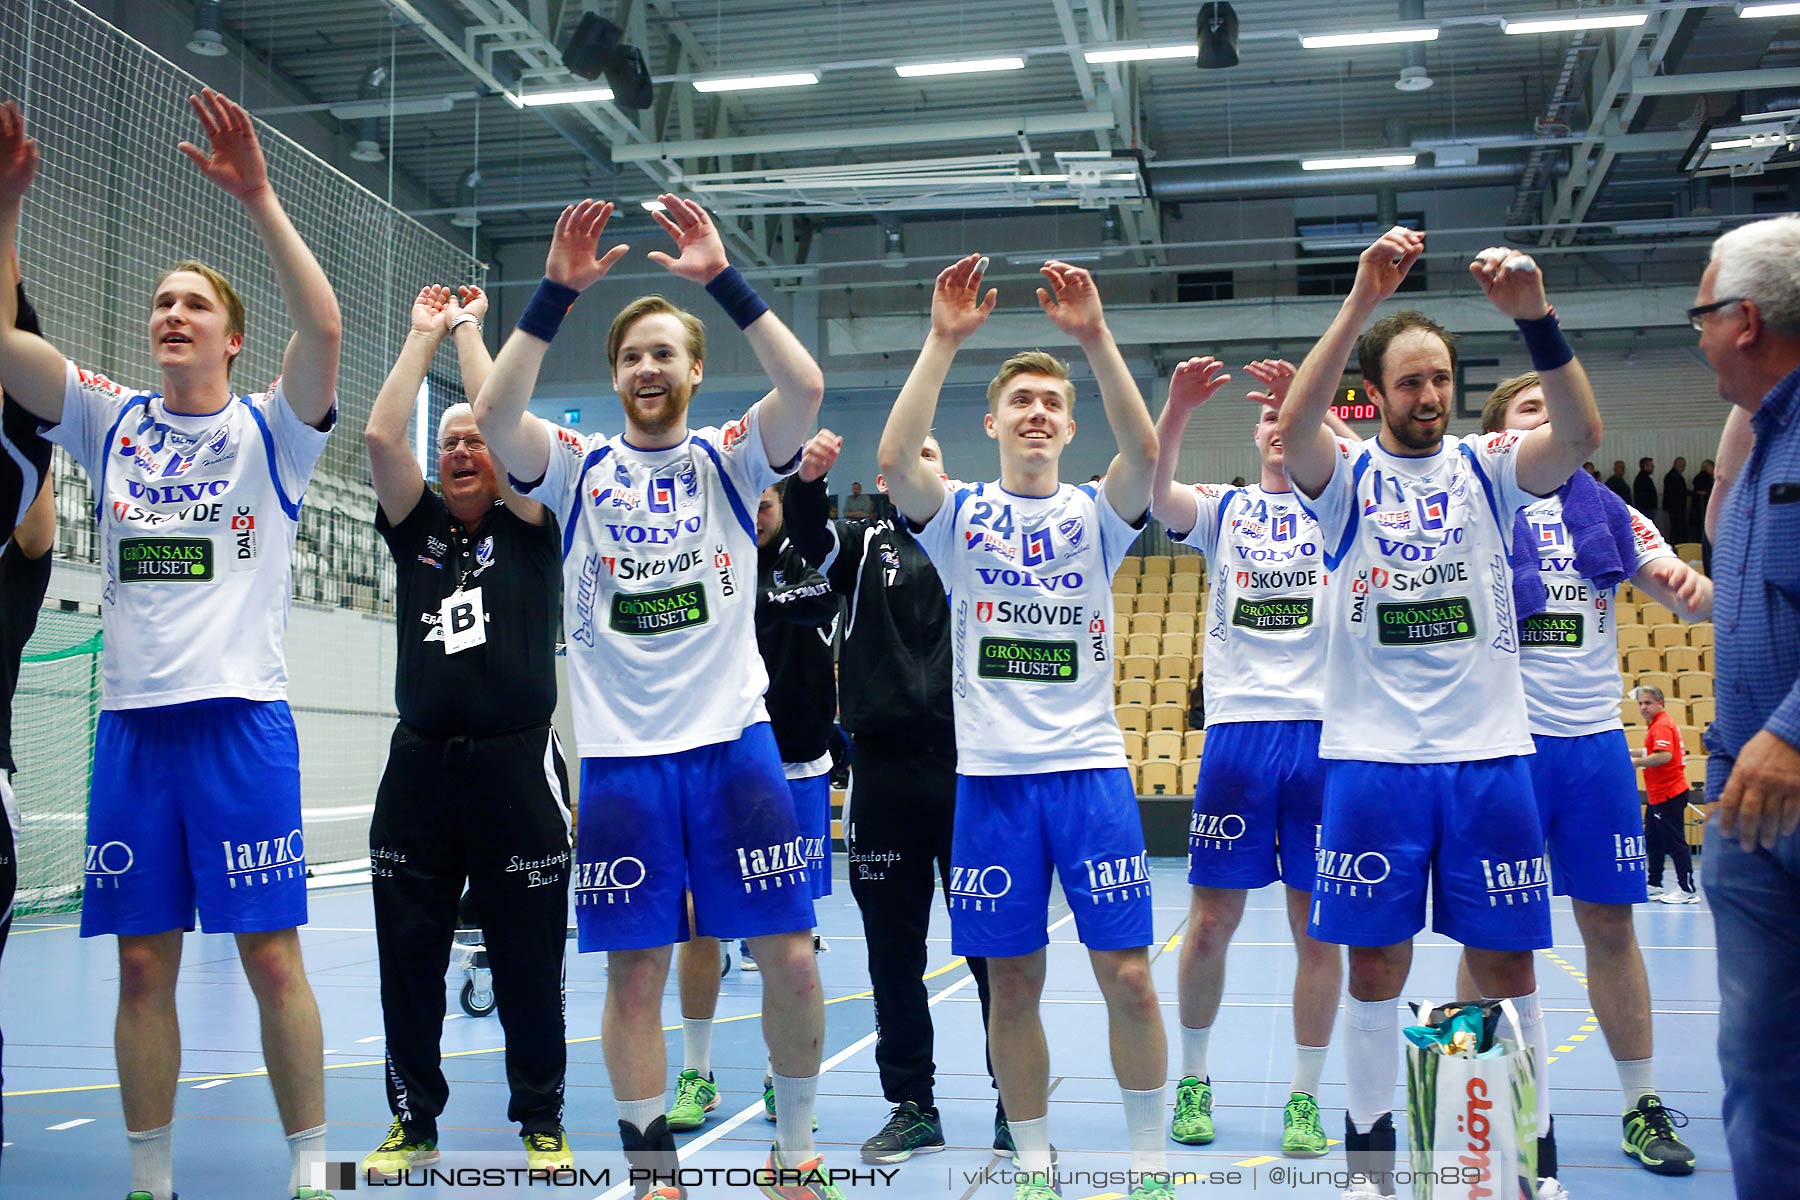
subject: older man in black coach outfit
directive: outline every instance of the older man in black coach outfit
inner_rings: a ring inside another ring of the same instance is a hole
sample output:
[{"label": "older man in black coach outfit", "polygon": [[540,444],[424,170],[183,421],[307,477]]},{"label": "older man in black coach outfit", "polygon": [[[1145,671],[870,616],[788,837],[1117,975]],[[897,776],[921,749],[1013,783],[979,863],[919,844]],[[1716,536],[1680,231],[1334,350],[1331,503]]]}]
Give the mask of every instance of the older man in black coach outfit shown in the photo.
[{"label": "older man in black coach outfit", "polygon": [[372,1176],[389,1177],[438,1159],[436,1120],[449,1096],[438,1053],[446,1000],[443,980],[465,879],[483,928],[506,1050],[510,1120],[519,1124],[531,1170],[573,1166],[561,1119],[566,1058],[561,990],[571,856],[566,771],[551,724],[556,698],[554,647],[560,603],[561,557],[557,526],[543,507],[505,490],[467,404],[450,407],[437,428],[441,495],[427,488],[406,439],[408,418],[437,346],[447,336],[455,341],[466,394],[476,395],[491,364],[478,324],[487,302],[477,288],[426,287],[416,298],[404,347],[373,408],[365,434],[380,511],[376,523],[397,564],[397,706],[399,715],[369,834],[393,1127],[363,1166]]}]

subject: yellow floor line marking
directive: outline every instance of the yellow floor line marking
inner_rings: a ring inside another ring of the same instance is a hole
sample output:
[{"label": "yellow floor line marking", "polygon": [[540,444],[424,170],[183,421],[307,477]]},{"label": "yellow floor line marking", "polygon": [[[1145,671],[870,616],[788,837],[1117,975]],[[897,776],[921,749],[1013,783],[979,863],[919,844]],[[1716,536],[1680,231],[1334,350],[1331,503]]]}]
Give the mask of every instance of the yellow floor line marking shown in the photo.
[{"label": "yellow floor line marking", "polygon": [[1235,1162],[1231,1165],[1239,1167],[1252,1167],[1278,1161],[1280,1160],[1275,1156],[1261,1156]]},{"label": "yellow floor line marking", "polygon": [[1183,937],[1182,933],[1176,933],[1169,938],[1162,948],[1164,952],[1174,949],[1182,943]]}]

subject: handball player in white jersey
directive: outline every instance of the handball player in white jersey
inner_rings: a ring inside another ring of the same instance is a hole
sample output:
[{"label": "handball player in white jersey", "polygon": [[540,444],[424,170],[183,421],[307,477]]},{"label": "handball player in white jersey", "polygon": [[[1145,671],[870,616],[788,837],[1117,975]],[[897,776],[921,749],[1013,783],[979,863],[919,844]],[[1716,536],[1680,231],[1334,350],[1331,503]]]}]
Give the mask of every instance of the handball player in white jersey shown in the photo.
[{"label": "handball player in white jersey", "polygon": [[[229,373],[245,339],[243,303],[221,275],[198,261],[180,263],[154,283],[147,330],[161,381],[155,391],[133,391],[66,360],[45,339],[13,329],[14,288],[0,287],[0,386],[86,469],[96,494],[103,576],[103,705],[97,730],[88,823],[81,935],[118,935],[121,983],[114,1042],[132,1165],[131,1200],[169,1200],[172,1121],[180,1052],[174,992],[186,930],[232,932],[261,1013],[265,1057],[290,1153],[289,1196],[324,1197],[304,1182],[324,1145],[321,1032],[295,929],[307,919],[297,740],[287,702],[283,642],[291,588],[290,557],[302,495],[333,424],[342,323],[332,288],[272,192],[251,117],[233,101],[207,90],[191,100],[210,147],[179,146],[210,182],[238,201],[264,243],[293,329],[278,381],[258,396],[233,394]],[[11,260],[23,200],[39,158],[16,107],[0,109],[0,257]]]},{"label": "handball player in white jersey", "polygon": [[[650,259],[707,291],[741,329],[774,387],[741,418],[721,428],[689,429],[686,411],[703,374],[706,331],[698,318],[657,295],[635,299],[613,321],[605,350],[625,415],[622,435],[581,437],[526,413],[527,400],[560,322],[581,291],[598,282],[629,247],[596,252],[613,205],[584,200],[559,218],[541,285],[497,358],[476,402],[477,421],[521,493],[546,504],[563,525],[565,627],[581,766],[575,895],[580,950],[609,952],[603,1047],[639,1196],[676,1197],[674,1137],[668,1128],[661,1004],[673,945],[695,933],[724,939],[747,938],[763,973],[765,1018],[778,1120],[777,1142],[757,1186],[779,1200],[815,1200],[839,1194],[821,1170],[812,1130],[823,1025],[822,996],[810,932],[815,922],[804,844],[763,699],[768,679],[753,632],[757,561],[754,515],[763,491],[795,468],[823,397],[823,376],[810,354],[729,263],[712,219],[692,201],[665,194],[657,220],[676,241],[679,256],[653,252]],[[685,890],[692,890],[696,929],[687,928]]]},{"label": "handball player in white jersey", "polygon": [[1130,1133],[1133,1200],[1172,1196],[1163,1141],[1166,1040],[1147,961],[1153,915],[1145,849],[1135,795],[1113,706],[1113,608],[1110,581],[1146,519],[1157,441],[1144,401],[1109,330],[1091,274],[1063,262],[1046,263],[1039,303],[1057,328],[1083,346],[1119,449],[1104,480],[1076,487],[1059,482],[1059,457],[1075,433],[1074,388],[1062,363],[1040,350],[1012,356],[989,386],[985,432],[998,443],[1001,478],[985,485],[949,484],[921,454],[944,382],[960,345],[979,328],[997,303],[997,290],[980,291],[986,260],[971,253],[936,277],[929,336],[891,414],[879,448],[879,464],[895,503],[943,580],[951,611],[958,782],[950,890],[953,948],[958,955],[987,957],[992,997],[988,1044],[1018,1154],[1017,1200],[1046,1200],[1054,1194],[1047,1111],[1049,1056],[1038,1008],[1044,982],[1050,876],[1055,867],[1106,1001],[1113,1055]]},{"label": "handball player in white jersey", "polygon": [[[1311,928],[1314,936],[1350,946],[1345,1046],[1349,1094],[1346,1145],[1357,1180],[1345,1195],[1382,1195],[1392,1191],[1392,1099],[1400,1061],[1396,1013],[1430,895],[1434,929],[1465,945],[1474,981],[1487,997],[1515,997],[1525,1040],[1537,1050],[1541,1196],[1559,1196],[1543,1071],[1547,1048],[1532,952],[1550,944],[1549,890],[1527,756],[1531,753],[1508,557],[1516,513],[1562,486],[1599,445],[1602,426],[1585,374],[1556,323],[1536,263],[1505,247],[1482,251],[1469,268],[1495,307],[1514,321],[1542,378],[1551,424],[1528,432],[1457,438],[1444,432],[1456,401],[1454,340],[1423,314],[1402,312],[1363,328],[1424,253],[1424,233],[1396,226],[1362,254],[1354,286],[1329,329],[1303,362],[1278,421],[1288,477],[1320,525],[1328,572],[1329,637],[1320,754],[1328,762]],[[1382,429],[1360,447],[1341,447],[1320,425],[1355,346],[1367,391],[1382,412]]]},{"label": "handball player in white jersey", "polygon": [[[1280,359],[1254,362],[1244,368],[1269,390],[1249,394],[1260,406],[1252,434],[1262,470],[1257,484],[1245,487],[1177,484],[1173,478],[1187,422],[1231,377],[1214,357],[1182,362],[1171,376],[1168,401],[1158,425],[1159,449],[1152,510],[1174,539],[1203,553],[1211,579],[1203,632],[1206,739],[1189,832],[1191,906],[1179,958],[1182,1066],[1169,1136],[1187,1145],[1214,1141],[1213,1092],[1207,1067],[1210,1038],[1222,999],[1227,948],[1244,912],[1248,891],[1282,880],[1298,959],[1293,998],[1295,1069],[1284,1111],[1281,1151],[1291,1157],[1321,1157],[1329,1147],[1316,1099],[1342,986],[1342,953],[1307,933],[1323,794],[1323,767],[1318,754],[1327,632],[1324,617],[1325,574],[1319,528],[1287,483],[1276,421],[1295,369]],[[1340,421],[1331,431],[1344,440],[1355,437]]]},{"label": "handball player in white jersey", "polygon": [[[1615,606],[1618,580],[1626,576],[1640,590],[1691,621],[1711,619],[1712,583],[1675,555],[1649,518],[1578,474],[1566,491],[1580,490],[1575,519],[1565,520],[1564,490],[1526,507],[1515,525],[1538,564],[1544,608],[1520,621],[1521,659],[1530,730],[1536,750],[1529,763],[1556,895],[1568,895],[1585,950],[1592,1002],[1623,1089],[1622,1149],[1649,1171],[1669,1175],[1692,1174],[1695,1158],[1653,1085],[1651,994],[1632,918],[1632,905],[1645,902],[1645,828],[1635,772],[1620,717],[1621,680]],[[1482,409],[1483,433],[1537,429],[1550,419],[1540,378],[1531,371],[1498,384]],[[1600,582],[1580,569],[1596,561],[1610,573]]]}]

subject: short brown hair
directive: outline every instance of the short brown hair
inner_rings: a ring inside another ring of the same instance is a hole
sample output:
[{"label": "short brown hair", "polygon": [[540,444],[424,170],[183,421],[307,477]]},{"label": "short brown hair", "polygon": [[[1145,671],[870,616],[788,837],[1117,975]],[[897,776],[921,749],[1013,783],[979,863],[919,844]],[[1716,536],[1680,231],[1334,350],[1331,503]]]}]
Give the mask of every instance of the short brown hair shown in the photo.
[{"label": "short brown hair", "polygon": [[986,395],[992,412],[1006,385],[1016,376],[1027,373],[1043,375],[1062,381],[1067,389],[1069,403],[1073,403],[1075,395],[1067,364],[1048,353],[1040,350],[1032,350],[1015,354],[1004,362],[988,386]]},{"label": "short brown hair", "polygon": [[1402,334],[1412,330],[1421,330],[1435,334],[1442,340],[1449,353],[1453,375],[1456,369],[1458,358],[1454,335],[1428,316],[1415,310],[1404,310],[1385,317],[1371,325],[1358,341],[1357,350],[1359,366],[1366,384],[1385,390],[1382,372],[1385,353],[1392,341]]},{"label": "short brown hair", "polygon": [[703,361],[705,356],[705,327],[698,317],[659,295],[648,295],[633,301],[622,309],[614,319],[608,333],[607,352],[609,367],[616,367],[619,348],[629,327],[641,318],[653,315],[666,314],[676,317],[687,335],[687,350],[695,361]]},{"label": "short brown hair", "polygon": [[1541,376],[1535,371],[1530,371],[1502,381],[1493,390],[1484,404],[1481,415],[1481,428],[1483,433],[1494,433],[1504,430],[1506,411],[1512,400],[1525,391],[1536,386],[1541,386]]},{"label": "short brown hair", "polygon": [[[197,260],[183,260],[168,268],[158,281],[156,291],[160,292],[163,284],[172,274],[184,272],[200,275],[210,284],[224,308],[227,316],[227,334],[245,335],[246,329],[246,312],[243,300],[225,277],[215,269]],[[237,355],[228,360],[228,374],[235,363]]]}]

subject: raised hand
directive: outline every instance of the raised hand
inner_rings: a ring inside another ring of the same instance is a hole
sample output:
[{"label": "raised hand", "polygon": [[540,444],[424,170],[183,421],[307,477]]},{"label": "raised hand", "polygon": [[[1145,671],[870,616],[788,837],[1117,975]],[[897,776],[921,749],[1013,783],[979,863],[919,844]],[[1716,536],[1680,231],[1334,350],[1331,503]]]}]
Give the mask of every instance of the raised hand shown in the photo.
[{"label": "raised hand", "polygon": [[705,285],[729,266],[722,239],[709,215],[696,202],[666,193],[658,198],[665,210],[651,213],[653,217],[675,241],[680,253],[676,258],[659,251],[650,252],[646,257],[679,277]]},{"label": "raised hand", "polygon": [[448,304],[449,310],[448,315],[452,318],[458,315],[466,314],[479,319],[485,315],[489,304],[488,297],[482,289],[474,285],[462,285],[449,297]]},{"label": "raised hand", "polygon": [[38,143],[27,135],[24,117],[14,101],[6,101],[0,108],[0,200],[16,200],[24,195],[33,181],[40,159]]},{"label": "raised hand", "polygon": [[1394,294],[1424,250],[1425,232],[1396,226],[1383,235],[1360,255],[1353,291],[1376,301],[1384,301]]},{"label": "raised hand", "polygon": [[1263,384],[1266,390],[1247,393],[1247,397],[1259,404],[1279,409],[1284,401],[1289,387],[1296,373],[1295,365],[1285,360],[1264,359],[1247,364],[1245,368],[1249,374]]},{"label": "raised hand", "polygon": [[1041,307],[1053,323],[1062,331],[1083,344],[1100,334],[1106,328],[1098,290],[1089,271],[1064,262],[1052,260],[1039,269],[1050,285],[1050,289],[1038,288],[1036,293]]},{"label": "raised hand", "polygon": [[246,110],[220,93],[205,87],[199,96],[190,96],[190,104],[199,118],[209,145],[209,152],[203,152],[191,142],[181,142],[178,148],[193,161],[207,179],[235,198],[243,200],[268,186],[266,165],[252,121]]},{"label": "raised hand", "polygon": [[577,204],[566,207],[559,217],[546,260],[545,275],[549,280],[580,292],[599,281],[629,249],[628,244],[618,244],[596,259],[600,237],[614,210],[613,203],[585,199]]},{"label": "raised hand", "polygon": [[830,430],[822,428],[805,446],[797,475],[804,482],[815,482],[824,477],[835,463],[841,451],[843,442],[841,436],[833,434]]},{"label": "raised hand", "polygon": [[451,294],[448,288],[441,285],[425,285],[412,304],[410,329],[417,333],[441,335],[446,331]]},{"label": "raised hand", "polygon": [[1232,377],[1225,373],[1223,364],[1214,356],[1190,358],[1177,366],[1170,379],[1168,405],[1178,412],[1191,413],[1206,403]]},{"label": "raised hand", "polygon": [[1550,310],[1541,273],[1536,263],[1529,255],[1508,247],[1491,247],[1484,250],[1471,262],[1469,270],[1481,285],[1490,302],[1504,314],[1516,320],[1532,320],[1546,316]]},{"label": "raised hand", "polygon": [[944,269],[936,278],[931,307],[931,328],[934,335],[958,345],[979,328],[997,305],[997,289],[990,288],[984,298],[981,294],[981,285],[988,258],[970,253]]}]

